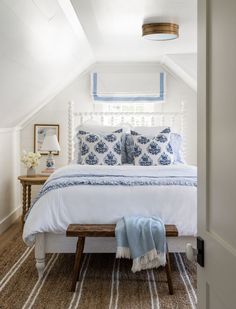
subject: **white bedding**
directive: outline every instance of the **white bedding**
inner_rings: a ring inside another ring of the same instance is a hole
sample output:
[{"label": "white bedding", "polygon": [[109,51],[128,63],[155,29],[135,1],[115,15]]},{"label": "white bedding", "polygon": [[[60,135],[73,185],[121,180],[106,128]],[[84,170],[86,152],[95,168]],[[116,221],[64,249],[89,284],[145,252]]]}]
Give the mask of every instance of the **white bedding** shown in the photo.
[{"label": "white bedding", "polygon": [[[35,234],[43,232],[49,232],[59,234],[65,234],[68,225],[72,223],[116,223],[118,219],[127,215],[158,216],[163,220],[165,224],[176,224],[180,235],[185,236],[196,236],[197,230],[197,190],[196,186],[175,185],[134,185],[130,186],[118,185],[86,185],[84,184],[52,190],[48,192],[39,199],[32,208],[24,225],[23,238],[28,245],[32,245],[35,240]],[[139,166],[89,166],[73,165],[57,170],[52,177],[59,177],[69,171],[76,174],[78,171],[89,174],[103,174],[107,175],[114,172],[118,175],[141,175],[145,177],[156,175],[160,172],[170,176],[175,172],[180,170],[187,171],[189,175],[196,176],[197,171],[195,167],[181,164],[180,165],[166,166],[162,167],[156,166],[145,167]]]}]

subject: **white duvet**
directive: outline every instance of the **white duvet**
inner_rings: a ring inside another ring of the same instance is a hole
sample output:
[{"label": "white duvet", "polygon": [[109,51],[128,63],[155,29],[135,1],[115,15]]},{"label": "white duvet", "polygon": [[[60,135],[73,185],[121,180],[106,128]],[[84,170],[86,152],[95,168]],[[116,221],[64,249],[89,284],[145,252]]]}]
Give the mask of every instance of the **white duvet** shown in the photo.
[{"label": "white duvet", "polygon": [[[91,185],[83,184],[51,190],[39,198],[32,208],[24,225],[23,238],[28,245],[33,245],[35,238],[35,234],[45,232],[64,234],[69,224],[74,223],[95,223],[100,224],[116,223],[121,217],[129,215],[154,216],[158,216],[163,220],[165,224],[175,224],[179,230],[179,234],[183,236],[195,236],[197,231],[197,190],[196,186],[182,185],[134,185],[130,186],[122,185]],[[109,174],[144,177],[148,178],[159,174],[169,176],[175,175],[176,172],[191,175],[195,177],[197,172],[196,167],[181,164],[170,166],[153,166],[147,167],[127,165],[117,166],[101,166],[71,165],[57,170],[49,179],[60,177],[66,173],[75,174],[79,172],[88,175],[109,175]]]}]

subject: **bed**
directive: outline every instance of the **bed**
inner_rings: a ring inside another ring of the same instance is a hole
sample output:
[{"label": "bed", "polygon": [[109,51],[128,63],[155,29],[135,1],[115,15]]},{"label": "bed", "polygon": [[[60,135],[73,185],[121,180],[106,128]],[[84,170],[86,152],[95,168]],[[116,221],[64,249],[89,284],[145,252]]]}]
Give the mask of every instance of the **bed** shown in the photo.
[{"label": "bed", "polygon": [[[30,246],[35,245],[36,267],[40,278],[45,270],[45,253],[75,253],[76,239],[65,237],[65,232],[68,225],[72,223],[78,223],[103,224],[116,223],[118,219],[126,215],[160,216],[166,224],[174,224],[178,227],[179,235],[178,239],[169,239],[169,245],[170,251],[183,251],[187,242],[194,244],[197,231],[197,172],[196,167],[185,164],[179,164],[167,166],[135,166],[130,164],[111,166],[69,164],[69,165],[59,169],[49,178],[36,202],[28,214],[23,231],[23,240]],[[69,104],[68,147],[68,159],[71,164],[73,157],[73,140],[75,121],[76,117],[79,118],[79,123],[84,121],[83,117],[92,118],[98,115],[104,123],[106,119],[110,119],[110,124],[131,122],[139,121],[138,125],[147,125],[147,117],[142,112],[138,115],[128,114],[77,114],[73,112],[73,105]],[[176,123],[180,126],[179,130],[184,136],[184,111],[177,113],[158,113],[148,115],[150,124],[170,125],[174,127]],[[115,252],[115,239],[96,239],[90,238],[85,245],[85,252]]]}]

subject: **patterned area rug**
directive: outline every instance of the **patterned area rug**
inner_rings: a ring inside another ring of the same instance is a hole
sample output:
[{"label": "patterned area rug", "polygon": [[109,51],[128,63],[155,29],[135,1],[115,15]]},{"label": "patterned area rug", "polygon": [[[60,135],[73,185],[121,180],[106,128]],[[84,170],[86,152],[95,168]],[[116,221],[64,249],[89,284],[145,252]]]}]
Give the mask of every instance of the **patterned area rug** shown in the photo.
[{"label": "patterned area rug", "polygon": [[148,308],[155,309],[159,308],[163,309],[172,308],[177,309],[192,308],[196,308],[196,265],[188,261],[184,254],[171,254],[172,273],[175,292],[173,296],[169,295],[165,272],[163,269],[143,271],[135,274],[131,273],[131,261],[127,260],[116,260],[114,254],[86,254],[83,259],[80,280],[77,284],[75,293],[70,292],[71,280],[74,258],[74,254],[48,254],[47,259],[46,270],[43,278],[39,281],[36,272],[33,248],[28,248],[22,243],[20,233],[16,236],[12,237],[6,246],[0,251],[0,309],[31,308],[46,308],[50,309],[59,308],[101,309],[105,308],[110,309],[129,309]]}]

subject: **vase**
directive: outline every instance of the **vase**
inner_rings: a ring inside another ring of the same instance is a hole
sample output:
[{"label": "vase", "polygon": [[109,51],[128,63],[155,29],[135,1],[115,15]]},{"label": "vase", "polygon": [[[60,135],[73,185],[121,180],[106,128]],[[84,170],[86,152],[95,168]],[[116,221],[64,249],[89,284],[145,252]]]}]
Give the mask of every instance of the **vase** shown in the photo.
[{"label": "vase", "polygon": [[32,177],[36,175],[36,171],[35,167],[29,167],[31,168],[27,168],[27,176]]},{"label": "vase", "polygon": [[46,166],[49,170],[50,169],[54,170],[55,168],[55,162],[54,157],[52,152],[49,152],[48,156],[46,160]]}]

